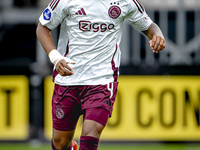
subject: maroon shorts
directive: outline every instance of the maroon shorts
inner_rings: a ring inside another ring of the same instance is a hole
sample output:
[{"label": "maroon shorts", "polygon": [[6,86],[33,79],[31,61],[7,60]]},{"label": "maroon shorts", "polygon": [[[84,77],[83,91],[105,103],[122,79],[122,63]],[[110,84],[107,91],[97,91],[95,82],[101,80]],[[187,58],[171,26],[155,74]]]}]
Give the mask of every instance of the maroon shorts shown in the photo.
[{"label": "maroon shorts", "polygon": [[55,86],[52,101],[52,109],[53,127],[54,129],[62,131],[67,131],[74,130],[76,126],[78,119],[81,114],[84,114],[84,119],[88,119],[93,120],[105,126],[108,119],[111,114],[112,114],[113,106],[117,92],[117,90],[118,82],[114,82],[106,85],[98,85],[76,86],[63,86],[55,84]]}]

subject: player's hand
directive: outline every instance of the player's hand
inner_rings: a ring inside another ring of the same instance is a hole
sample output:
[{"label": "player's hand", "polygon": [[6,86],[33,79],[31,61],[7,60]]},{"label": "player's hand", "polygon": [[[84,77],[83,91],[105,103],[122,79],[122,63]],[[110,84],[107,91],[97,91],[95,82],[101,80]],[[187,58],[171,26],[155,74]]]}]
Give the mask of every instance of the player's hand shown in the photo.
[{"label": "player's hand", "polygon": [[59,59],[56,65],[56,69],[58,73],[62,76],[68,76],[73,75],[73,69],[67,64],[71,63],[69,64],[75,64],[75,62],[66,62],[66,60],[65,59],[61,59],[60,61]]},{"label": "player's hand", "polygon": [[153,51],[154,53],[158,53],[159,51],[164,49],[166,45],[166,43],[165,39],[159,36],[155,35],[153,37],[148,43]]}]

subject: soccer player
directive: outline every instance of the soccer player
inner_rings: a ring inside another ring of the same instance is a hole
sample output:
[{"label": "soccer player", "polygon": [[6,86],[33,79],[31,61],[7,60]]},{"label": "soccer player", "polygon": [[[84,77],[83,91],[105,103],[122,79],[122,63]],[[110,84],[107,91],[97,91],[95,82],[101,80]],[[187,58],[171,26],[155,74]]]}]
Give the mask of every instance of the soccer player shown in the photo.
[{"label": "soccer player", "polygon": [[[163,35],[159,27],[147,15],[143,6],[139,0],[53,0],[42,13],[39,19],[40,22],[37,28],[37,35],[45,51],[54,65],[53,78],[55,85],[52,102],[53,135],[51,143],[53,150],[71,150],[72,146],[71,142],[75,131],[77,120],[82,113],[84,117],[79,150],[97,150],[100,137],[109,117],[111,117],[117,91],[120,60],[120,51],[119,46],[122,34],[122,26],[125,19],[131,22],[134,28],[144,33],[150,39],[149,44],[153,52],[157,53],[165,48],[166,43]],[[58,46],[55,47],[50,31],[59,25],[61,25]]]}]

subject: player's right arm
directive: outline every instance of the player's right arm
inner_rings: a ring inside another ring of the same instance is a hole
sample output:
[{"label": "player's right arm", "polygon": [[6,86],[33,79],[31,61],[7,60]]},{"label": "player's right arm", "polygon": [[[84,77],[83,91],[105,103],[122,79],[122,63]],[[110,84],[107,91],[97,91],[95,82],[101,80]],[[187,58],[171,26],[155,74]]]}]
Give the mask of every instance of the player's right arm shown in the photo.
[{"label": "player's right arm", "polygon": [[40,22],[37,27],[36,33],[38,38],[44,49],[48,56],[51,51],[52,50],[57,48],[55,47],[51,33],[51,31],[45,26],[43,26]]},{"label": "player's right arm", "polygon": [[39,23],[37,28],[36,31],[37,36],[43,47],[45,51],[49,57],[51,62],[54,64],[55,68],[60,75],[62,76],[66,76],[74,74],[72,69],[68,64],[68,63],[75,64],[72,60],[61,55],[57,50],[52,38],[51,31],[52,30],[58,26],[62,21],[65,16],[67,15],[65,12],[65,1],[53,0],[52,1],[45,10],[44,10],[39,19],[40,23]]},{"label": "player's right arm", "polygon": [[61,76],[66,76],[73,75],[73,71],[71,67],[67,64],[70,63],[75,64],[74,62],[67,58],[62,56],[56,49],[51,33],[51,31],[45,26],[44,26],[40,23],[39,23],[37,28],[36,31],[37,36],[41,44],[42,44],[43,48],[49,57],[51,61],[54,65],[56,69]]}]

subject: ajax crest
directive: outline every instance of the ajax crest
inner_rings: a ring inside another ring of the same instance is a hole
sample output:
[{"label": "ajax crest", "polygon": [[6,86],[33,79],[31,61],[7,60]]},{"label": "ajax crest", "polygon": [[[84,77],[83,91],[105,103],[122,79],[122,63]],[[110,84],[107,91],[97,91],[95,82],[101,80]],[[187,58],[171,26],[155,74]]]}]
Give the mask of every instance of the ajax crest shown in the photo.
[{"label": "ajax crest", "polygon": [[114,5],[116,6],[111,6],[108,12],[109,16],[113,19],[115,19],[119,17],[121,13],[121,10],[118,6]]},{"label": "ajax crest", "polygon": [[55,112],[57,118],[60,119],[62,119],[63,118],[65,114],[62,108],[60,107],[59,106],[56,110],[56,114]]}]

